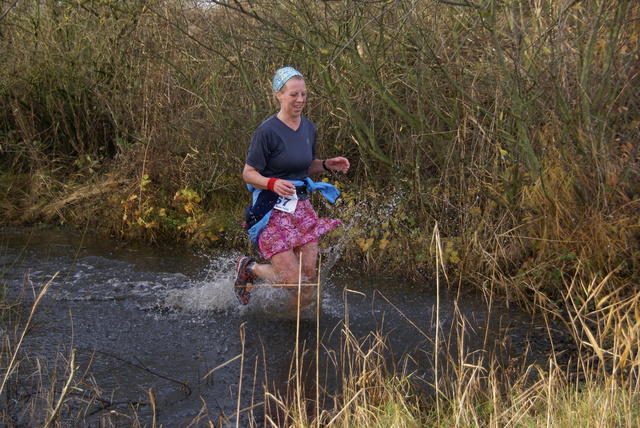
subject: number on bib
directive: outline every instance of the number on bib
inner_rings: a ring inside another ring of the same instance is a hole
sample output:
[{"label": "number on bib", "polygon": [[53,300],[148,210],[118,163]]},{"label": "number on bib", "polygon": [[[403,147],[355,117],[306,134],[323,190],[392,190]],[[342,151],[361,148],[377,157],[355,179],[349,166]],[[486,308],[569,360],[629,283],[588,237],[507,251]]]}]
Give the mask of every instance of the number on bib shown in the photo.
[{"label": "number on bib", "polygon": [[297,205],[298,199],[297,194],[294,193],[291,197],[287,198],[280,196],[277,202],[273,208],[284,212],[291,213],[295,211]]}]

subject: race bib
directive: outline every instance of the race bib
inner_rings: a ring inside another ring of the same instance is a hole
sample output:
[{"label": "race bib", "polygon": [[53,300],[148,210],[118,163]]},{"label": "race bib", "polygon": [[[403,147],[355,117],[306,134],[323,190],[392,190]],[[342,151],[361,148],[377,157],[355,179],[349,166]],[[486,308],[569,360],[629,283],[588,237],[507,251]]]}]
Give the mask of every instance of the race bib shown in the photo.
[{"label": "race bib", "polygon": [[293,213],[296,208],[298,200],[297,194],[295,192],[293,195],[287,198],[280,196],[277,202],[273,208],[288,213]]}]

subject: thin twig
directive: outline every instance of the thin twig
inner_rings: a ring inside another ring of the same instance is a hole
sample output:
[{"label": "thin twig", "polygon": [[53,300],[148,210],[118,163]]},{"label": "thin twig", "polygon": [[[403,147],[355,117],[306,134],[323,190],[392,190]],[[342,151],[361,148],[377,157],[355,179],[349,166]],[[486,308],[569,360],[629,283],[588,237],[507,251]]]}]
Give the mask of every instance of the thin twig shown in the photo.
[{"label": "thin twig", "polygon": [[75,374],[76,369],[75,362],[76,351],[74,348],[71,352],[70,362],[69,363],[70,373],[66,383],[62,390],[56,406],[50,416],[45,423],[44,428],[48,428],[56,419],[66,399],[70,393],[71,385],[73,381]]},{"label": "thin twig", "polygon": [[319,283],[307,284],[295,283],[297,284],[278,284],[264,283],[262,284],[253,284],[249,287],[288,287],[309,286],[319,286]]},{"label": "thin twig", "polygon": [[166,380],[176,383],[180,385],[188,391],[186,395],[191,395],[191,389],[187,382],[179,381],[153,371],[147,367],[138,360],[138,364],[134,363],[116,355],[108,352],[96,350],[92,350],[87,348],[80,347],[79,349],[90,351],[104,355],[108,356],[124,363],[145,371],[153,375]]},{"label": "thin twig", "polygon": [[245,328],[246,322],[243,322],[240,327],[241,352],[240,357],[241,357],[239,378],[238,387],[237,403],[236,418],[236,428],[239,428],[239,424],[241,412],[241,405],[242,387],[243,371],[244,367],[245,347]]},{"label": "thin twig", "polygon": [[157,418],[157,406],[155,396],[153,389],[154,388],[149,388],[148,392],[150,400],[152,411],[152,428],[156,428],[157,424],[156,420]]},{"label": "thin twig", "polygon": [[476,4],[468,0],[464,1],[444,0],[437,0],[441,3],[442,3],[455,6],[459,6],[479,8],[480,7]]},{"label": "thin twig", "polygon": [[18,0],[15,0],[12,5],[10,5],[4,13],[0,17],[0,21],[2,21],[8,14],[11,10],[12,9],[15,7],[18,2]]}]

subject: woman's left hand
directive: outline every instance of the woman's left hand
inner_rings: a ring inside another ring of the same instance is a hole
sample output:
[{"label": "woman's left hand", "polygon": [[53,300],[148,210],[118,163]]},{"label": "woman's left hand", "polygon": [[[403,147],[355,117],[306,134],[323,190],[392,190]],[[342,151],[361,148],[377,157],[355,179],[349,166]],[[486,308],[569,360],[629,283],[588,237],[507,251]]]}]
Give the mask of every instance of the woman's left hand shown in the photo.
[{"label": "woman's left hand", "polygon": [[346,174],[350,166],[348,159],[343,157],[336,157],[334,158],[326,159],[325,164],[329,169],[335,171],[339,171]]}]

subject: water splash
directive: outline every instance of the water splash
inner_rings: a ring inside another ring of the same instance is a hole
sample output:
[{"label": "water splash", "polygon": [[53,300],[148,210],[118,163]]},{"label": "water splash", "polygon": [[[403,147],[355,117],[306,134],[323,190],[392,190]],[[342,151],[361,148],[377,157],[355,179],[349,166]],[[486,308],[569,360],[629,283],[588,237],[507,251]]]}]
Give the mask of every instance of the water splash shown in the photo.
[{"label": "water splash", "polygon": [[339,235],[338,242],[321,251],[320,270],[319,274],[322,279],[327,278],[335,264],[342,256],[342,250],[346,241],[350,235],[349,231],[353,228],[357,220],[355,216],[351,218],[348,224],[343,224],[341,227],[342,231]]},{"label": "water splash", "polygon": [[[298,315],[292,312],[289,307],[291,292],[280,287],[274,287],[259,285],[252,289],[250,303],[245,306],[240,304],[236,298],[233,287],[235,272],[234,268],[236,257],[226,257],[211,259],[206,278],[200,281],[193,282],[189,288],[167,290],[162,306],[166,309],[191,313],[211,312],[216,313],[228,311],[232,311],[242,315],[264,315],[273,319],[282,318],[286,319],[294,318]],[[315,318],[315,299],[312,303],[302,308],[301,318]]]}]

